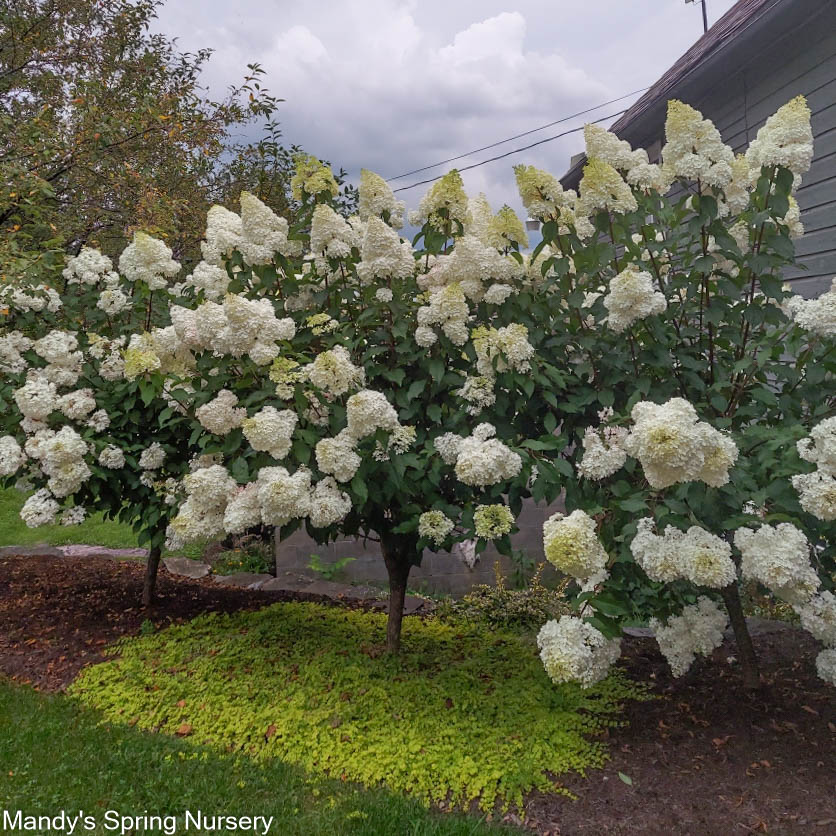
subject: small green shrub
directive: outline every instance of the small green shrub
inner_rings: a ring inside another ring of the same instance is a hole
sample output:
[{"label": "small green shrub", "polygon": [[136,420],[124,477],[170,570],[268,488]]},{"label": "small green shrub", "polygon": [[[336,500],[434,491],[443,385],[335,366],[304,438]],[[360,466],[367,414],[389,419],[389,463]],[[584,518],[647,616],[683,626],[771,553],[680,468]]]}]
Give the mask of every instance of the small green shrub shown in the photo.
[{"label": "small green shrub", "polygon": [[272,566],[262,551],[234,549],[221,552],[213,565],[213,573],[225,575],[243,572],[262,574],[272,572]]},{"label": "small green shrub", "polygon": [[618,673],[586,692],[576,685],[554,686],[545,674],[532,639],[478,625],[453,625],[434,620],[405,619],[401,656],[383,654],[386,616],[309,604],[281,604],[257,611],[230,615],[210,614],[152,635],[119,643],[120,658],[85,670],[70,690],[79,700],[102,711],[106,719],[186,737],[191,741],[246,753],[259,760],[277,757],[315,773],[412,794],[426,803],[443,800],[462,805],[477,799],[482,809],[521,803],[528,790],[554,791],[554,775],[600,766],[608,758],[604,742],[596,737],[618,723],[622,700],[641,697],[647,692]]},{"label": "small green shrub", "polygon": [[539,629],[546,621],[570,613],[570,608],[564,594],[568,582],[562,584],[556,589],[546,588],[540,580],[544,564],[538,566],[528,586],[522,589],[513,589],[506,586],[497,562],[495,569],[496,577],[495,585],[479,585],[461,599],[443,603],[436,613],[444,621],[464,620],[468,622],[483,623],[493,628],[508,629]]}]

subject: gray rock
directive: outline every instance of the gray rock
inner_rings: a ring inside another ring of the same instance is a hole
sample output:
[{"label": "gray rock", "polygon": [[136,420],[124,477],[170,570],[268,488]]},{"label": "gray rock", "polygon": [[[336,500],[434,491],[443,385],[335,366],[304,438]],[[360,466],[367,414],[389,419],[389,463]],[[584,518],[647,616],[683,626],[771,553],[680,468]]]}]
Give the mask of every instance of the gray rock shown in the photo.
[{"label": "gray rock", "polygon": [[96,557],[116,559],[146,559],[148,555],[148,550],[140,548],[133,548],[113,549],[99,546],[87,545],[69,545],[57,547],[64,556],[71,557]]},{"label": "gray rock", "polygon": [[622,632],[626,635],[631,637],[648,638],[655,638],[655,633],[650,627],[624,627]]},{"label": "gray rock", "polygon": [[321,579],[308,584],[301,591],[310,594],[324,596],[336,600],[340,600],[352,597],[350,593],[351,586]]},{"label": "gray rock", "polygon": [[210,568],[208,564],[185,557],[175,556],[162,559],[163,563],[168,572],[173,575],[182,576],[195,579],[202,578],[209,574]]},{"label": "gray rock", "polygon": [[59,550],[46,544],[25,547],[21,546],[9,546],[0,548],[0,557],[11,557],[15,556],[26,557],[39,557],[43,556],[52,557],[59,557],[63,556]]},{"label": "gray rock", "polygon": [[256,573],[239,572],[229,575],[216,575],[214,578],[215,582],[222,585],[240,587],[253,590],[258,589],[265,583],[273,579],[273,575]]},{"label": "gray rock", "polygon": [[260,591],[277,592],[299,592],[311,585],[311,579],[303,577],[296,576],[292,573],[283,573],[282,575],[266,581],[260,586]]}]

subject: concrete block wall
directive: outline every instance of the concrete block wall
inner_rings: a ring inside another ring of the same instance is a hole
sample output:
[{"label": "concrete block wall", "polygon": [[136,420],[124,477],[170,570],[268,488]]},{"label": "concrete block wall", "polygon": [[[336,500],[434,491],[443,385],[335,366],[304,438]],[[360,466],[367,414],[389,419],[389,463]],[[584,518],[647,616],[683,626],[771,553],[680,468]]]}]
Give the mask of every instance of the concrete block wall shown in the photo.
[{"label": "concrete block wall", "polygon": [[[388,578],[378,544],[353,537],[323,545],[316,544],[304,531],[298,531],[290,537],[276,544],[276,572],[307,568],[311,554],[317,554],[323,563],[332,563],[347,557],[355,558],[341,570],[340,579],[361,584],[387,585]],[[409,587],[417,591],[435,594],[448,594],[458,597],[467,593],[476,585],[495,583],[494,563],[498,559],[505,578],[512,572],[512,565],[508,558],[498,554],[490,545],[480,556],[474,568],[470,569],[458,558],[446,552],[425,552],[420,567],[414,567],[410,575]],[[560,501],[551,506],[537,505],[528,500],[524,506],[517,523],[520,530],[513,538],[513,547],[524,550],[538,563],[544,560],[542,541],[542,524],[547,517],[564,507]]]}]

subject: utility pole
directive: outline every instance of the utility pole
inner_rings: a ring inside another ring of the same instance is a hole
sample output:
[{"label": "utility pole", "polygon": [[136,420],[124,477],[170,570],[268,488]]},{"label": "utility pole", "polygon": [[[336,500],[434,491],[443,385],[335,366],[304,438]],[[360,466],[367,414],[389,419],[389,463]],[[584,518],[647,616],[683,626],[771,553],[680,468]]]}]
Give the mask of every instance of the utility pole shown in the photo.
[{"label": "utility pole", "polygon": [[[704,33],[708,30],[707,16],[706,5],[706,0],[700,0],[702,8],[702,17],[703,21]],[[685,0],[686,4],[696,2],[696,0]]]}]

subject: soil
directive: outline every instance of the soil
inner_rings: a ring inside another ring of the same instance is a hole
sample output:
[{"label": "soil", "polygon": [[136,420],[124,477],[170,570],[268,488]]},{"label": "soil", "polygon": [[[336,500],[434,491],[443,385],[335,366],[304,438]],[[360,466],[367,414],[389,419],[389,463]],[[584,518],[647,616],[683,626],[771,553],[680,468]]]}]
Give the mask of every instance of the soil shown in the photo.
[{"label": "soil", "polygon": [[708,659],[700,659],[684,677],[674,679],[653,638],[624,638],[622,665],[633,679],[652,683],[656,701],[628,704],[625,717],[629,725],[610,731],[611,760],[606,768],[564,782],[578,798],[577,802],[555,795],[532,795],[527,806],[527,825],[538,833],[551,836],[627,836],[661,836],[763,833],[836,835],[836,689],[816,677],[814,659],[820,648],[809,634],[789,625],[769,621],[767,631],[752,631],[762,673],[762,688],[750,694],[743,690],[734,639],[729,639]]},{"label": "soil", "polygon": [[[653,639],[625,638],[622,664],[632,678],[651,683],[657,700],[625,706],[625,725],[609,732],[612,759],[606,768],[562,779],[578,800],[559,795],[534,794],[528,799],[524,825],[542,836],[663,836],[704,836],[754,833],[836,835],[836,690],[817,678],[815,671],[816,642],[796,628],[771,622],[760,626],[753,638],[761,661],[763,688],[752,694],[743,691],[732,639],[678,680],[673,678]],[[0,557],[0,673],[43,690],[62,690],[84,666],[106,659],[108,645],[123,636],[137,634],[146,618],[159,627],[182,621],[204,612],[251,609],[300,596],[220,587],[210,578],[195,580],[173,577],[160,567],[158,604],[146,611],[138,606],[144,566],[140,562],[68,557]],[[505,820],[521,823],[512,813]]]}]

